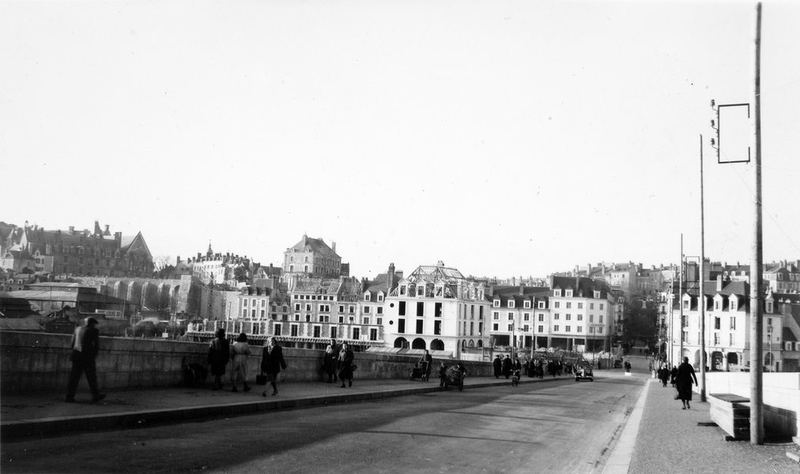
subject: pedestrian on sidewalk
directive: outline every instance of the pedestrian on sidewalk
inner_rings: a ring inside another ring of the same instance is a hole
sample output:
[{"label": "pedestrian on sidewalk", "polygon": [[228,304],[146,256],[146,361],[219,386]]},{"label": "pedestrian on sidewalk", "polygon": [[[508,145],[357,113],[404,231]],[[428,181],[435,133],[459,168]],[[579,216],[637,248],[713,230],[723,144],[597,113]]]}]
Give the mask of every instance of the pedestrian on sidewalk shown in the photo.
[{"label": "pedestrian on sidewalk", "polygon": [[90,317],[86,319],[85,325],[79,325],[75,328],[71,342],[72,353],[70,357],[72,367],[68,382],[66,402],[71,403],[75,402],[74,398],[79,381],[84,372],[92,394],[92,402],[99,402],[107,396],[100,393],[97,386],[96,369],[96,358],[99,351],[99,330],[95,327],[98,323],[95,318]]},{"label": "pedestrian on sidewalk", "polygon": [[502,362],[502,374],[507,380],[510,376],[512,371],[512,365],[513,365],[509,355],[506,355]]},{"label": "pedestrian on sidewalk", "polygon": [[666,387],[670,377],[670,372],[666,364],[663,364],[659,370],[658,375],[663,387]]},{"label": "pedestrian on sidewalk", "polygon": [[670,381],[672,386],[675,387],[676,385],[676,379],[678,371],[677,366],[673,365],[673,367],[670,372]]},{"label": "pedestrian on sidewalk", "polygon": [[330,343],[331,350],[329,354],[326,347],[326,361],[325,361],[328,378],[328,383],[334,382],[333,383],[337,382],[337,369],[339,354],[341,350],[341,345],[337,344],[336,340],[333,338],[331,338]]},{"label": "pedestrian on sidewalk", "polygon": [[432,368],[433,363],[433,359],[428,350],[425,350],[424,353],[419,362],[418,362],[422,372],[422,380],[428,382],[429,378]]},{"label": "pedestrian on sidewalk", "polygon": [[496,379],[501,375],[502,371],[502,360],[500,359],[500,355],[496,355],[496,356],[493,362],[494,375]]},{"label": "pedestrian on sidewalk", "polygon": [[[269,337],[262,351],[261,371],[266,374],[269,381],[273,389],[272,395],[274,396],[278,394],[277,384],[278,376],[282,369],[285,370],[287,366],[282,353],[282,348],[277,343],[274,337]],[[267,391],[263,391],[262,396],[266,397]]]},{"label": "pedestrian on sidewalk", "polygon": [[350,387],[352,387],[354,354],[347,344],[343,341],[339,355],[337,368],[338,372],[338,376],[342,383],[341,388],[345,387],[345,381],[347,381]]},{"label": "pedestrian on sidewalk", "polygon": [[442,361],[439,370],[440,383],[440,387],[444,387],[446,378],[447,367],[445,363],[443,362]]},{"label": "pedestrian on sidewalk", "polygon": [[698,384],[694,369],[689,363],[689,358],[684,356],[683,361],[678,368],[676,379],[676,386],[678,393],[678,398],[683,402],[683,409],[690,409],[690,402],[692,399],[692,382],[696,385]]},{"label": "pedestrian on sidewalk", "polygon": [[224,328],[218,328],[215,334],[216,338],[211,341],[209,349],[208,360],[211,373],[214,377],[214,381],[212,386],[212,390],[219,390],[223,388],[222,377],[225,373],[225,370],[230,358],[230,346],[226,336]]},{"label": "pedestrian on sidewalk", "polygon": [[232,392],[238,392],[237,384],[240,379],[243,383],[243,388],[244,392],[248,392],[251,388],[247,382],[248,367],[249,365],[248,361],[251,351],[246,334],[243,332],[237,337],[236,341],[231,347],[231,353],[232,365],[231,372]]}]

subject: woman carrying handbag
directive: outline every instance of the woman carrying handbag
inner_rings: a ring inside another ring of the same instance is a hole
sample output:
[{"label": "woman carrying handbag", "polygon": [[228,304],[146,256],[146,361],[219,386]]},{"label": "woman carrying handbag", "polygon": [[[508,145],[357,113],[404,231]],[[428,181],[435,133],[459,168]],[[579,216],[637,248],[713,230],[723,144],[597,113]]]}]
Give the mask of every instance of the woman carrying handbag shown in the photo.
[{"label": "woman carrying handbag", "polygon": [[[267,339],[267,343],[262,352],[261,370],[266,376],[267,380],[269,380],[273,389],[272,396],[278,395],[277,382],[279,373],[287,368],[287,366],[282,353],[282,349],[273,337]],[[268,391],[265,391],[261,394],[266,397]]]}]

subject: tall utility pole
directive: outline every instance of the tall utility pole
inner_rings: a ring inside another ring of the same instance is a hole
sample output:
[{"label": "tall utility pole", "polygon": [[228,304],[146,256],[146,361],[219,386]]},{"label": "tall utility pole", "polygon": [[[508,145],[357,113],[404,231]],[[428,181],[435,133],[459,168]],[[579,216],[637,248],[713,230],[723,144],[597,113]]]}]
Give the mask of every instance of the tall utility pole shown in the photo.
[{"label": "tall utility pole", "polygon": [[751,444],[762,445],[764,440],[762,387],[763,377],[762,369],[763,331],[762,311],[760,294],[762,283],[762,212],[761,147],[760,86],[760,52],[762,5],[760,1],[757,5],[755,48],[754,92],[754,119],[752,123],[753,128],[755,197],[754,235],[752,249],[752,257],[750,281],[750,384],[751,388],[750,413],[750,438]]},{"label": "tall utility pole", "polygon": [[679,284],[679,291],[678,300],[680,312],[679,334],[680,340],[680,349],[678,359],[678,364],[683,363],[683,330],[684,326],[683,317],[683,304],[682,300],[683,294],[684,262],[683,241],[683,234],[681,234],[681,248],[680,261]]},{"label": "tall utility pole", "polygon": [[701,230],[701,242],[700,255],[698,297],[698,303],[700,307],[700,382],[699,386],[701,402],[706,402],[706,363],[707,359],[706,352],[706,320],[705,315],[706,303],[706,298],[704,290],[705,278],[704,233],[704,186],[703,163],[703,138],[700,134],[700,198]]}]

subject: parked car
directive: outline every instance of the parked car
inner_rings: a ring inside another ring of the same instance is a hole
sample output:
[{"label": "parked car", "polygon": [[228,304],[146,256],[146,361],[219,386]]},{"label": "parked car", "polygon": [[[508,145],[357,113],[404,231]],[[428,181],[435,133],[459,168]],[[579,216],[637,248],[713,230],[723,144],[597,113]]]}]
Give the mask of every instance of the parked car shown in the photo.
[{"label": "parked car", "polygon": [[574,373],[576,382],[582,379],[588,379],[589,381],[593,381],[593,370],[591,365],[586,362],[582,362],[575,367]]}]

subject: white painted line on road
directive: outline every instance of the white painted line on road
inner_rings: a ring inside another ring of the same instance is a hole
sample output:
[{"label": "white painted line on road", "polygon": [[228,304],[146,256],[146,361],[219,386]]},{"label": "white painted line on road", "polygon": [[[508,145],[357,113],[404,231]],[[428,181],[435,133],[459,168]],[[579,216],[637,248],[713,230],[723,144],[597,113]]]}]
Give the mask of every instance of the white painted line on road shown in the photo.
[{"label": "white painted line on road", "polygon": [[620,437],[603,470],[603,474],[627,474],[633,454],[646,399],[650,384],[648,380],[630,416]]}]

